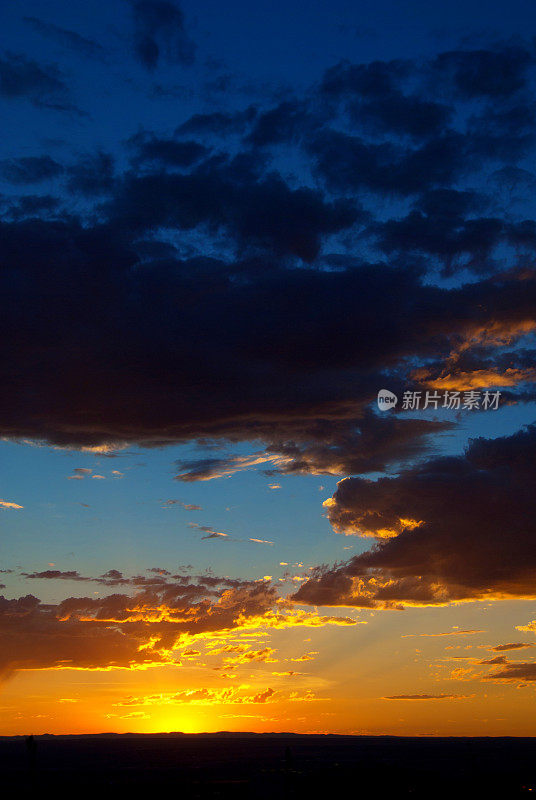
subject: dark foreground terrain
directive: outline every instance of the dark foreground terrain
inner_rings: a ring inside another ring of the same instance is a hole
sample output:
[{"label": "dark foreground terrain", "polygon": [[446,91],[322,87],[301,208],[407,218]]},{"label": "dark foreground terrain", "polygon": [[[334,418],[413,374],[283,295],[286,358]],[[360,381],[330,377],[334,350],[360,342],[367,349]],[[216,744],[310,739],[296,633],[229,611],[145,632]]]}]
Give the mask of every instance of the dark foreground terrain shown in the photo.
[{"label": "dark foreground terrain", "polygon": [[167,797],[179,800],[201,798],[277,798],[281,800],[322,797],[330,800],[342,796],[350,798],[513,798],[536,794],[536,739],[506,738],[422,738],[231,734],[209,735],[164,734],[160,735],[35,736],[35,746],[28,747],[24,737],[0,738],[0,763],[3,797],[104,798]]}]

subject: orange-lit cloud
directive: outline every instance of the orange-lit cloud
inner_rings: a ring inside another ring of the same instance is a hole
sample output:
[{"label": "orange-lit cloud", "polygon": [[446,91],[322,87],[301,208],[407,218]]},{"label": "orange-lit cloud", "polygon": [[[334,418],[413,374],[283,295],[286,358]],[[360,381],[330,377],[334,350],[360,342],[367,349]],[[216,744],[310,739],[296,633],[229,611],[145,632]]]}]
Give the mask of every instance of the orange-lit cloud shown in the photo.
[{"label": "orange-lit cloud", "polygon": [[[175,479],[185,482],[206,481],[222,478],[228,478],[237,472],[254,468],[263,465],[270,464],[275,467],[281,467],[289,460],[283,456],[275,454],[257,453],[248,456],[232,456],[227,458],[211,459],[202,459],[190,462],[181,462],[179,472]],[[280,488],[274,484],[270,488]]]},{"label": "orange-lit cloud", "polygon": [[21,509],[24,507],[23,506],[16,503],[4,500],[0,500],[0,509]]},{"label": "orange-lit cloud", "polygon": [[[192,658],[200,653],[191,646],[196,641],[221,640],[237,634],[248,636],[264,631],[300,626],[311,627],[356,625],[357,621],[348,617],[324,616],[294,608],[279,598],[273,586],[268,581],[244,581],[208,576],[155,576],[134,595],[114,594],[103,597],[70,597],[56,605],[44,604],[31,594],[14,601],[0,598],[0,634],[5,645],[0,658],[0,672],[5,676],[18,669],[146,669],[152,666],[177,664],[181,657]],[[242,645],[216,651],[227,656],[228,663],[237,665],[255,662],[276,662],[275,650],[269,647],[253,648]],[[74,578],[70,573],[56,575],[52,570],[47,578]]]},{"label": "orange-lit cloud", "polygon": [[[399,608],[403,606],[443,605],[454,602],[515,597],[534,597],[536,593],[536,556],[533,544],[536,533],[536,463],[534,459],[536,444],[536,425],[531,425],[511,436],[493,439],[473,439],[463,456],[436,458],[404,470],[396,477],[382,477],[375,481],[358,478],[340,480],[336,493],[327,504],[327,516],[335,530],[348,534],[373,533],[379,538],[376,547],[354,557],[345,564],[318,568],[293,596],[294,601],[321,606],[351,606],[367,608]],[[402,521],[410,519],[419,523],[405,528]],[[383,539],[386,530],[399,534]]]},{"label": "orange-lit cloud", "polygon": [[272,700],[276,692],[271,688],[264,689],[252,694],[247,692],[248,686],[241,685],[214,689],[205,687],[185,690],[175,693],[164,693],[141,696],[132,696],[122,699],[113,705],[119,706],[184,705],[182,704],[203,705],[250,704],[265,703]]},{"label": "orange-lit cloud", "polygon": [[522,369],[508,368],[502,373],[492,369],[482,369],[471,371],[449,372],[434,378],[427,369],[423,368],[414,372],[412,376],[414,380],[421,382],[433,389],[460,391],[475,389],[490,389],[494,387],[513,387],[523,382],[536,380],[536,369]]}]

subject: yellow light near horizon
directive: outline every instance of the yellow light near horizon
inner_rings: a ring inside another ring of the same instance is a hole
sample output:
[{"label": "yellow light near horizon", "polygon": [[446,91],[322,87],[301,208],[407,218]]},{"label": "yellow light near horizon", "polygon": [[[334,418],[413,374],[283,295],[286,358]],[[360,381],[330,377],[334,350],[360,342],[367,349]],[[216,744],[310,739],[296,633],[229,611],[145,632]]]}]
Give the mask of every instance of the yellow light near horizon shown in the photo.
[{"label": "yellow light near horizon", "polygon": [[215,728],[209,722],[204,715],[189,708],[175,706],[174,708],[164,707],[152,707],[149,711],[151,719],[145,721],[149,723],[144,729],[148,732],[176,732],[196,734]]}]

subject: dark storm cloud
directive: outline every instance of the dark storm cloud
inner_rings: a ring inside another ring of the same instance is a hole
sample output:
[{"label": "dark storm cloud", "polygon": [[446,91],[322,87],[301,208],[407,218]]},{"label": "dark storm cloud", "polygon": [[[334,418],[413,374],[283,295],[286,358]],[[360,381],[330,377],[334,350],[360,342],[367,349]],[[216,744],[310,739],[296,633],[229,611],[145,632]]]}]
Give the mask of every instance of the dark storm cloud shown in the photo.
[{"label": "dark storm cloud", "polygon": [[439,458],[404,471],[397,477],[380,479],[374,482],[354,477],[343,480],[327,506],[327,515],[333,526],[340,532],[380,537],[375,547],[332,569],[322,567],[294,596],[297,601],[321,605],[396,606],[405,603],[427,605],[453,601],[502,597],[535,597],[536,551],[534,546],[536,510],[536,473],[533,455],[536,442],[536,425],[510,436],[491,440],[474,439],[463,456]]},{"label": "dark storm cloud", "polygon": [[69,100],[69,90],[60,71],[56,65],[48,64],[40,64],[22,54],[7,52],[0,59],[0,96],[11,99],[25,99],[36,106],[53,110],[80,113]]},{"label": "dark storm cloud", "polygon": [[24,157],[16,159],[11,159],[0,162],[0,171],[5,179],[14,184],[23,184],[21,185],[36,183],[58,176],[63,172],[63,166],[47,155],[32,157]]},{"label": "dark storm cloud", "polygon": [[132,10],[135,27],[135,34],[134,43],[136,56],[145,68],[149,70],[154,70],[162,59],[187,66],[194,62],[196,46],[187,34],[183,12],[177,4],[166,0],[129,0]]},{"label": "dark storm cloud", "polygon": [[[496,332],[522,329],[534,319],[536,280],[492,279],[450,291],[421,283],[419,270],[384,265],[366,265],[334,271],[287,268],[272,262],[226,262],[214,259],[140,261],[121,225],[83,227],[73,219],[66,221],[25,220],[1,225],[4,271],[0,278],[4,308],[1,343],[11,379],[1,399],[2,435],[47,438],[58,444],[92,444],[123,441],[163,443],[202,436],[263,440],[274,444],[274,451],[289,455],[296,471],[306,462],[319,471],[339,462],[346,469],[385,464],[393,453],[411,453],[412,440],[434,430],[427,422],[363,419],[363,405],[369,402],[401,362],[409,357],[447,357],[456,343],[467,341],[491,324]],[[369,443],[370,454],[353,451]],[[262,186],[255,189],[262,205]],[[389,384],[397,388],[400,377]]]},{"label": "dark storm cloud", "polygon": [[[76,446],[138,442],[155,445],[200,438],[256,442],[246,461],[226,456],[179,465],[180,480],[200,480],[250,467],[274,473],[354,474],[382,470],[424,454],[433,434],[446,430],[441,423],[374,415],[367,408],[382,386],[396,391],[439,378],[464,379],[471,373],[508,372],[509,399],[515,399],[516,383],[528,382],[534,353],[518,341],[536,327],[536,275],[519,259],[536,251],[535,220],[505,215],[486,191],[498,182],[529,185],[503,154],[518,125],[526,143],[533,116],[522,87],[532,61],[506,47],[490,50],[492,63],[507,64],[499,104],[458,100],[473,55],[425,65],[409,62],[379,62],[369,65],[338,65],[301,97],[195,115],[184,121],[174,119],[175,133],[145,130],[129,139],[125,153],[91,152],[61,166],[69,203],[80,199],[84,214],[61,213],[61,202],[50,194],[3,198],[9,214],[1,225],[1,347],[10,377],[0,398],[0,435],[44,439],[60,445]],[[183,16],[177,6],[166,2],[133,2],[139,58],[150,69],[165,57],[188,61]],[[39,98],[66,90],[60,75],[15,56],[0,71],[4,95]],[[450,273],[471,268],[475,282],[444,290],[429,280],[439,267]],[[439,70],[449,93],[441,103],[426,81]],[[481,171],[496,177],[475,187],[468,180]],[[481,97],[486,97],[478,66],[472,67]],[[30,174],[28,159],[12,162]]]},{"label": "dark storm cloud", "polygon": [[44,21],[34,17],[24,17],[24,20],[39,33],[48,38],[56,42],[62,46],[88,58],[97,58],[102,59],[106,54],[106,50],[100,44],[81,35],[75,32]]}]

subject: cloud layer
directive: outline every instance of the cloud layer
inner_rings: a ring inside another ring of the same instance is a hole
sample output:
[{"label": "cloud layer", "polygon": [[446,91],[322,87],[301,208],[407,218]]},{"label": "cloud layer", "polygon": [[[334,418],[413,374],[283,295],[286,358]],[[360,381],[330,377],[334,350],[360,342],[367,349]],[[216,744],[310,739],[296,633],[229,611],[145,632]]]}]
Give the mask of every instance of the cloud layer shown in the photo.
[{"label": "cloud layer", "polygon": [[[99,597],[71,596],[57,604],[44,604],[32,593],[14,600],[0,597],[0,634],[3,644],[0,660],[0,676],[6,678],[19,669],[144,669],[152,666],[180,664],[182,657],[187,658],[200,653],[187,648],[193,641],[208,639],[218,643],[247,631],[278,629],[295,626],[318,627],[326,625],[356,625],[353,618],[323,616],[293,609],[292,604],[283,602],[269,581],[249,581],[213,576],[172,575],[169,571],[155,568],[144,575],[125,577],[120,571],[112,569],[100,577],[85,577],[74,571],[49,570],[22,574],[27,580],[46,581],[93,582],[109,590],[121,587],[122,592]],[[248,646],[215,649],[223,655],[223,665],[273,660],[273,650],[269,648],[255,650]]]},{"label": "cloud layer", "polygon": [[[525,202],[512,214],[508,192],[527,192],[534,179],[523,161],[534,145],[533,48],[522,43],[443,53],[432,60],[335,65],[310,89],[272,104],[264,99],[241,110],[193,115],[168,130],[140,130],[125,142],[121,160],[106,152],[80,153],[64,163],[41,153],[5,160],[0,167],[18,194],[4,200],[1,291],[4,302],[1,343],[10,377],[0,403],[0,434],[78,447],[137,442],[152,446],[195,439],[261,442],[266,449],[254,452],[273,473],[353,474],[381,470],[425,452],[441,423],[376,416],[369,407],[379,388],[502,386],[526,399],[533,396],[536,277],[531,261],[536,245],[536,225]],[[193,56],[180,9],[173,2],[132,2],[136,55],[149,70],[166,58],[188,64]],[[68,89],[59,70],[9,53],[0,64],[0,90],[8,99],[59,105],[67,102]],[[191,481],[244,468],[233,461],[186,464],[177,477]],[[73,38],[33,20],[39,31],[73,45]],[[28,186],[41,186],[43,194],[27,194]],[[297,169],[284,169],[285,152]]]}]

